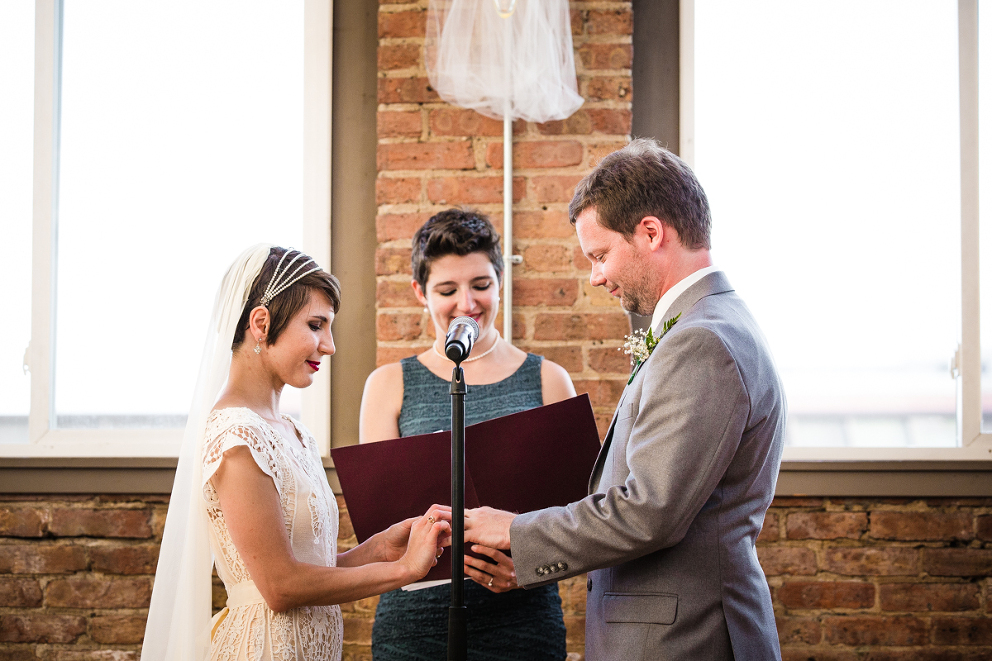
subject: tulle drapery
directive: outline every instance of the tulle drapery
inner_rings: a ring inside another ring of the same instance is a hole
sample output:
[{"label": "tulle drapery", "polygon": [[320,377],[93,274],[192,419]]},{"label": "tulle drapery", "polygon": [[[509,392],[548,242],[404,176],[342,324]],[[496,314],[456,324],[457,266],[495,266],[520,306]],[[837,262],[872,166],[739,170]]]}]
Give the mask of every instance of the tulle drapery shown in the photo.
[{"label": "tulle drapery", "polygon": [[432,86],[445,101],[497,119],[508,116],[534,122],[543,122],[568,117],[584,103],[577,90],[568,0],[430,0],[425,45],[425,63]]}]

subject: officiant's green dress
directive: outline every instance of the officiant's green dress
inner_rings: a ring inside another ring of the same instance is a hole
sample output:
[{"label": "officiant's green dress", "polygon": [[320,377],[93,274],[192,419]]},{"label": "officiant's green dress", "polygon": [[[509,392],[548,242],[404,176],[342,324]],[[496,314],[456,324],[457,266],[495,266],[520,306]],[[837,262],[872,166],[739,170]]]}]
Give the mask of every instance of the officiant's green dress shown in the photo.
[{"label": "officiant's green dress", "polygon": [[[464,602],[468,612],[468,660],[493,661],[560,661],[566,658],[565,629],[557,583],[530,590],[519,589],[497,594],[470,580],[464,582]],[[451,604],[450,584],[413,591],[398,590],[381,595],[371,636],[374,661],[434,661],[447,658],[448,609]],[[450,382],[431,373],[415,356],[401,361],[404,392],[398,425],[402,437],[450,429]],[[541,386],[541,357],[529,353],[520,368],[508,378],[493,384],[471,385],[465,401],[467,425],[541,406],[543,402]]]}]

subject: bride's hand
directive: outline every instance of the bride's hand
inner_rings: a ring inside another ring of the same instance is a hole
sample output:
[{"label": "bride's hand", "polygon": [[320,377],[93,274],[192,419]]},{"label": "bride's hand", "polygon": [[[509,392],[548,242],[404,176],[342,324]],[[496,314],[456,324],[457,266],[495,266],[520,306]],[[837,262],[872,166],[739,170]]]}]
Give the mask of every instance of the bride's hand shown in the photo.
[{"label": "bride's hand", "polygon": [[[383,561],[392,562],[401,558],[406,551],[412,525],[422,517],[412,517],[391,526],[378,534],[379,547],[378,556]],[[441,515],[439,519],[450,521],[450,506],[435,505],[431,508],[440,511]],[[450,540],[450,531],[446,537]]]},{"label": "bride's hand", "polygon": [[444,547],[450,545],[450,523],[451,515],[449,507],[433,505],[424,516],[412,520],[405,552],[399,561],[407,566],[413,576],[414,581],[424,577],[436,563],[442,552]]}]

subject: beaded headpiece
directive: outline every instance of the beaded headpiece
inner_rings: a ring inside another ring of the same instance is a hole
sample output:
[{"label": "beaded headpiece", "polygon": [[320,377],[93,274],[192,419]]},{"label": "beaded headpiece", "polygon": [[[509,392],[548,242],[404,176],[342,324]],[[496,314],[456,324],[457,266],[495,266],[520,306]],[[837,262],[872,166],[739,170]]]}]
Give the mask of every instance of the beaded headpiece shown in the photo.
[{"label": "beaded headpiece", "polygon": [[[267,308],[268,304],[279,294],[284,291],[296,282],[309,274],[321,270],[313,259],[299,251],[283,268],[283,262],[290,251],[287,250],[280,259],[267,286],[262,294],[260,305]],[[300,258],[304,258],[290,275],[289,271]],[[313,264],[312,268],[305,270],[309,264]]]}]

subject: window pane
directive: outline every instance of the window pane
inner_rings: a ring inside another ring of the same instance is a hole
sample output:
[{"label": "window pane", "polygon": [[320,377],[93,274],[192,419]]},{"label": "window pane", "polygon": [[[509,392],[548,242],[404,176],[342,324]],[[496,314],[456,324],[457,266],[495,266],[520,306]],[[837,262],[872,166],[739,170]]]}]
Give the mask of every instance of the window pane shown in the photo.
[{"label": "window pane", "polygon": [[695,166],[713,207],[713,256],[745,299],[767,335],[785,384],[791,414],[786,442],[795,446],[952,446],[956,444],[956,385],[947,368],[960,334],[960,187],[956,3],[891,0],[771,0],[747,2],[709,0],[695,4]]},{"label": "window pane", "polygon": [[262,241],[299,247],[302,235],[303,2],[188,0],[154,3],[113,0],[97,3],[66,0],[64,13],[55,398],[59,427],[180,426],[189,406],[213,298],[225,267],[247,246]]},{"label": "window pane", "polygon": [[[979,284],[981,297],[980,324],[982,415],[982,432],[992,434],[992,302],[992,265],[989,261],[992,257],[992,7],[987,3],[979,3],[979,107],[980,111],[979,148],[980,220],[979,224],[980,262]],[[983,13],[983,8],[991,10]]]},{"label": "window pane", "polygon": [[34,0],[17,0],[0,3],[0,91],[0,179],[0,217],[2,221],[3,258],[0,262],[0,280],[3,284],[5,308],[13,311],[0,326],[0,443],[28,441],[27,417],[29,412],[30,378],[23,370],[24,354],[30,340],[32,244],[32,197],[34,58]]}]

